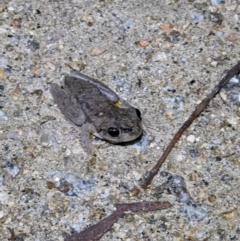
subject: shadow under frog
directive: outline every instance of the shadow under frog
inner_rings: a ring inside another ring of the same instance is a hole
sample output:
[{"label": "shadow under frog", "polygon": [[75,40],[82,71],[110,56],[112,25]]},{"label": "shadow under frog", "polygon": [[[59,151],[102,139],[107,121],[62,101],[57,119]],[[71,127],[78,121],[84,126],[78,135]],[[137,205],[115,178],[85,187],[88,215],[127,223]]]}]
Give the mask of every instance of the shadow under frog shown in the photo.
[{"label": "shadow under frog", "polygon": [[91,141],[91,133],[100,138],[114,144],[129,143],[137,139],[139,139],[143,131],[142,127],[141,112],[122,99],[114,92],[104,84],[95,79],[94,79],[74,70],[73,70],[70,75],[65,76],[62,87],[55,83],[51,84],[50,90],[55,102],[65,117],[77,126],[81,126],[81,141],[87,152],[90,155],[94,154],[96,151]]}]

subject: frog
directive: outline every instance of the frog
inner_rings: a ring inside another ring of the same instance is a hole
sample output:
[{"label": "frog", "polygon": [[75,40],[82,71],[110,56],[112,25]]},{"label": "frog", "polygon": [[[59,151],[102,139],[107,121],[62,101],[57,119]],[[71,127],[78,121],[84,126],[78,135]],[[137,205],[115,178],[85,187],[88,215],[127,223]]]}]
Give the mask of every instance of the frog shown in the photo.
[{"label": "frog", "polygon": [[76,70],[71,70],[70,74],[64,76],[63,84],[59,86],[57,83],[52,83],[50,87],[50,91],[53,97],[53,99],[64,116],[67,119],[76,126],[81,128],[81,142],[88,154],[92,155],[96,153],[96,149],[92,143],[91,138],[91,134],[92,134],[112,144],[122,144],[129,143],[139,138],[143,132],[141,112],[126,101],[120,98],[115,92],[102,82],[86,75]]}]

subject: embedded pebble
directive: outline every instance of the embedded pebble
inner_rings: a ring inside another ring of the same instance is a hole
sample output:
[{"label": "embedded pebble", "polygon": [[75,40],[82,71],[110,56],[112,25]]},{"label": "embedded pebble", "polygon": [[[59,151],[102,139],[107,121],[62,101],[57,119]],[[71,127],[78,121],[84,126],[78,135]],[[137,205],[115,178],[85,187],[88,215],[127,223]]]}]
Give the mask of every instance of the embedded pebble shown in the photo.
[{"label": "embedded pebble", "polygon": [[228,118],[227,121],[228,123],[234,126],[236,126],[238,123],[238,119],[235,117],[231,117],[233,118]]},{"label": "embedded pebble", "polygon": [[6,205],[8,204],[9,196],[7,192],[0,186],[0,198],[1,204]]},{"label": "embedded pebble", "polygon": [[97,56],[100,55],[106,51],[106,49],[103,49],[95,47],[90,50],[90,54],[93,56]]},{"label": "embedded pebble", "polygon": [[170,120],[174,120],[175,117],[174,116],[172,112],[173,111],[168,111],[165,113],[167,118]]},{"label": "embedded pebble", "polygon": [[209,17],[210,21],[211,21],[220,25],[222,24],[220,23],[222,23],[224,19],[222,14],[213,12],[209,14]]},{"label": "embedded pebble", "polygon": [[216,201],[217,197],[216,196],[212,194],[212,196],[211,194],[208,198],[209,202],[213,203],[214,202]]},{"label": "embedded pebble", "polygon": [[211,0],[211,4],[214,5],[224,4],[226,2],[223,0]]},{"label": "embedded pebble", "polygon": [[2,219],[5,215],[4,211],[1,210],[0,213],[0,219]]},{"label": "embedded pebble", "polygon": [[195,21],[203,21],[204,19],[204,15],[199,13],[191,13],[190,16],[191,14],[191,19]]},{"label": "embedded pebble", "polygon": [[0,117],[4,117],[5,115],[5,113],[4,112],[0,110]]},{"label": "embedded pebble", "polygon": [[172,29],[169,24],[161,23],[163,24],[160,24],[159,28],[165,32],[165,33],[169,34],[172,30]]},{"label": "embedded pebble", "polygon": [[209,64],[213,67],[217,67],[218,63],[217,61],[214,61]]},{"label": "embedded pebble", "polygon": [[29,40],[27,43],[27,48],[31,50],[32,52],[36,52],[35,51],[40,49],[40,43],[35,40]]},{"label": "embedded pebble", "polygon": [[238,33],[233,32],[233,33],[228,34],[225,38],[225,40],[234,44],[236,44],[240,39],[240,34]]},{"label": "embedded pebble", "polygon": [[2,165],[2,167],[5,173],[6,173],[12,178],[16,177],[16,176],[19,172],[20,170],[18,166],[8,162],[7,164]]},{"label": "embedded pebble", "polygon": [[235,220],[237,217],[237,210],[235,207],[234,209],[227,211],[221,213],[221,217],[225,220]]},{"label": "embedded pebble", "polygon": [[[196,218],[194,219],[200,220],[205,219],[208,215],[208,210],[206,206],[200,204],[193,200],[193,199],[190,195],[187,190],[186,185],[184,178],[178,175],[171,175],[170,173],[166,172],[161,172],[161,173],[163,177],[167,177],[167,181],[160,186],[163,190],[166,189],[171,192],[177,196],[179,202],[183,204],[180,208],[179,210],[182,214],[186,215],[192,219]],[[200,194],[201,199],[205,199],[205,195],[203,191],[201,195]]]},{"label": "embedded pebble", "polygon": [[186,139],[188,142],[193,143],[194,143],[196,139],[194,135],[189,135]]},{"label": "embedded pebble", "polygon": [[154,53],[152,56],[151,60],[154,62],[159,62],[157,61],[164,62],[168,61],[168,58],[166,53],[162,52],[156,52],[158,53]]},{"label": "embedded pebble", "polygon": [[233,180],[235,179],[230,175],[228,174],[224,174],[221,178],[220,180],[225,184],[227,185],[231,185]]},{"label": "embedded pebble", "polygon": [[123,25],[124,29],[127,30],[134,25],[134,21],[132,19],[128,19]]},{"label": "embedded pebble", "polygon": [[4,75],[4,71],[1,67],[0,69],[0,79],[2,80],[6,78],[5,73]]},{"label": "embedded pebble", "polygon": [[146,40],[142,39],[138,41],[138,42],[140,46],[146,48],[149,44],[150,43]]},{"label": "embedded pebble", "polygon": [[67,156],[70,156],[71,154],[71,152],[68,148],[65,153],[66,153]]},{"label": "embedded pebble", "polygon": [[200,155],[198,151],[194,149],[190,149],[189,152],[189,153],[191,156],[191,157],[195,158],[199,156]]},{"label": "embedded pebble", "polygon": [[7,11],[13,12],[15,10],[13,6],[9,6],[7,9],[9,10]]},{"label": "embedded pebble", "polygon": [[16,131],[12,131],[8,133],[7,137],[11,139],[16,139],[14,140],[18,139],[21,139],[21,135]]}]

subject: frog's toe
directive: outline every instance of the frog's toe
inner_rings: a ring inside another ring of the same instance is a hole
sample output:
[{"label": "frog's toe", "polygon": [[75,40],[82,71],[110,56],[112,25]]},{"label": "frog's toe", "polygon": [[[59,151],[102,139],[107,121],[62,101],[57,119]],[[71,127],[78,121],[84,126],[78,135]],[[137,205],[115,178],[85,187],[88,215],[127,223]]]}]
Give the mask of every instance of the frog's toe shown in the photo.
[{"label": "frog's toe", "polygon": [[87,154],[87,162],[90,164],[88,165],[93,165],[97,162],[96,161],[100,159],[100,155],[99,152],[94,145],[92,145],[88,146],[86,149],[85,147]]},{"label": "frog's toe", "polygon": [[97,149],[95,147],[92,143],[88,143],[85,147],[86,151],[89,156],[92,156],[96,155],[97,151]]}]

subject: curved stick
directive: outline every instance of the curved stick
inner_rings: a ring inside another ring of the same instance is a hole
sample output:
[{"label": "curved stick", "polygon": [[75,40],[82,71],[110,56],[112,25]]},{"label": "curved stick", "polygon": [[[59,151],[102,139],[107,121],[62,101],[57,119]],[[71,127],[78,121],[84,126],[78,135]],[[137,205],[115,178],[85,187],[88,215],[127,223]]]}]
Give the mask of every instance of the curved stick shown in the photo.
[{"label": "curved stick", "polygon": [[179,129],[170,142],[160,158],[153,168],[150,171],[146,172],[144,176],[141,184],[142,188],[147,189],[151,183],[154,177],[158,172],[160,168],[168,156],[172,149],[180,138],[185,130],[190,126],[193,122],[203,111],[214,97],[228,81],[240,72],[240,60],[238,63],[229,70],[228,70],[224,76],[208,95],[204,98],[200,104],[198,104],[193,112],[190,116],[183,124]]}]

